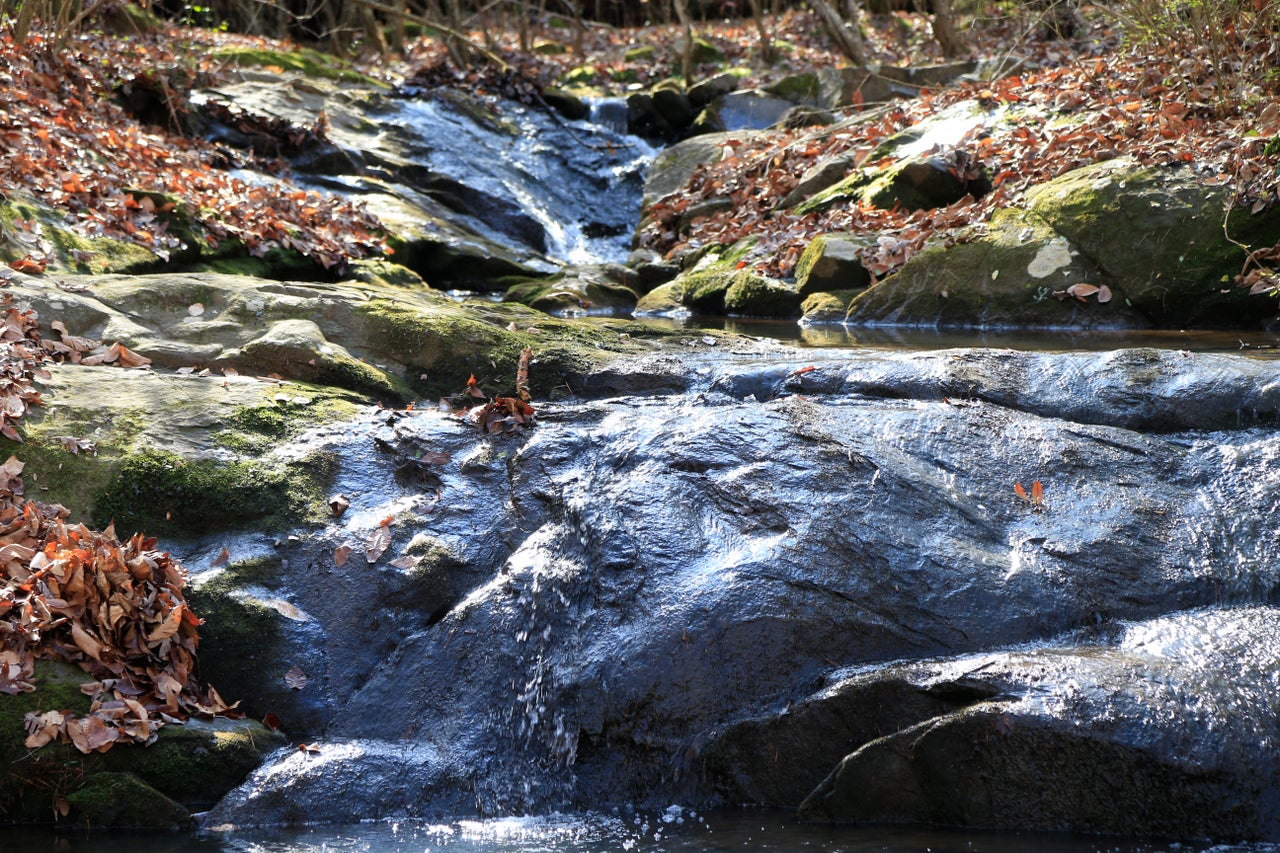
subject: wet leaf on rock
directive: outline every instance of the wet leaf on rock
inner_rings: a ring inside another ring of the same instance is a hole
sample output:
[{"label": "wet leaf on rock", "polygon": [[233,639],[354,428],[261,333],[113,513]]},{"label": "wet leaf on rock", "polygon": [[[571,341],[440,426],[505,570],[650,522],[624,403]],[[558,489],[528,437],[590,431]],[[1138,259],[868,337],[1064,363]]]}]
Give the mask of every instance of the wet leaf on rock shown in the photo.
[{"label": "wet leaf on rock", "polygon": [[286,685],[293,690],[302,690],[308,685],[308,679],[304,671],[296,665],[288,670],[284,677]]},{"label": "wet leaf on rock", "polygon": [[365,555],[368,563],[372,564],[378,561],[391,544],[391,532],[388,524],[384,523],[375,529],[366,540],[365,547]]},{"label": "wet leaf on rock", "polygon": [[353,550],[353,548],[349,545],[344,544],[339,546],[335,549],[334,556],[335,567],[341,568],[345,564]]}]

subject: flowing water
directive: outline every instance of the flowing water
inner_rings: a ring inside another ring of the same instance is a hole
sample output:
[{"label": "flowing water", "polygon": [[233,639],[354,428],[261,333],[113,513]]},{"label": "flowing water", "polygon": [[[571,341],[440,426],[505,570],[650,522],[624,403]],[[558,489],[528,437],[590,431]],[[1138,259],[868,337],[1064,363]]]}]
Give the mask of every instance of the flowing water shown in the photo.
[{"label": "flowing water", "polygon": [[[539,554],[536,535],[507,559],[499,583],[511,593],[507,624],[519,651],[503,677],[507,703],[494,708],[480,726],[505,735],[508,765],[531,768],[526,777],[490,783],[476,794],[493,811],[543,813],[539,816],[432,822],[374,821],[341,826],[240,830],[194,835],[94,835],[8,830],[0,843],[3,850],[271,853],[318,851],[446,851],[488,853],[515,851],[692,851],[842,851],[998,853],[1032,850],[1048,853],[1191,853],[1241,851],[1280,853],[1274,845],[1217,846],[1195,842],[931,830],[894,827],[834,827],[797,824],[789,813],[736,810],[702,813],[675,805],[662,811],[557,814],[538,806],[573,790],[578,730],[556,698],[562,692],[554,656],[580,614],[580,601],[590,593],[572,552],[554,561],[526,559],[522,555]],[[620,155],[614,142],[600,149],[573,139],[575,164],[566,166],[562,154],[529,129],[530,115],[517,109],[510,114],[525,130],[514,143],[481,154],[480,138],[461,137],[457,164],[437,149],[432,168],[465,170],[469,182],[490,194],[515,200],[547,232],[549,253],[565,261],[619,260],[626,243],[615,233],[601,238],[582,231],[579,199],[558,191],[567,184],[593,184],[606,193],[622,184],[637,189],[639,142],[634,153]],[[978,335],[909,330],[802,327],[792,323],[697,318],[679,322],[774,338],[805,347],[867,347],[926,350],[954,347],[1009,347],[1032,350],[1104,350],[1136,346],[1192,352],[1251,350],[1268,357],[1280,341],[1277,335],[1225,333],[1060,332],[1035,335]],[[477,516],[472,495],[482,488],[486,460],[467,457],[461,465],[472,467],[474,483],[442,473],[452,501],[475,528],[495,526],[501,518]],[[363,504],[358,484],[346,523],[356,532],[365,520],[403,509],[384,502],[385,472],[372,472]],[[471,126],[426,101],[407,108],[420,122],[457,134],[472,133]],[[361,451],[375,464],[368,440],[361,439],[343,456],[348,465],[359,462]],[[451,511],[449,507],[419,506],[436,524]],[[1248,543],[1215,542],[1211,550],[1240,552]],[[911,449],[886,435],[882,447],[905,454]],[[433,440],[447,441],[462,426],[447,424]],[[956,491],[954,471],[939,489]],[[1258,530],[1242,529],[1231,535],[1258,538]],[[748,563],[756,557],[734,553],[733,561]],[[247,538],[236,553],[243,558],[251,544]],[[588,133],[581,123],[565,133]],[[590,511],[569,505],[568,514]],[[643,412],[633,421],[640,432]],[[645,323],[678,322],[646,318]]]},{"label": "flowing water", "polygon": [[1276,845],[1225,845],[1046,834],[951,832],[911,827],[830,828],[797,824],[784,814],[746,810],[717,811],[705,814],[675,806],[659,813],[623,815],[597,814],[464,820],[448,823],[377,822],[343,827],[268,829],[194,837],[142,834],[104,836],[70,833],[57,836],[29,831],[7,831],[4,849],[32,853],[351,853],[712,853],[774,851],[793,853],[1250,853],[1280,853]]}]

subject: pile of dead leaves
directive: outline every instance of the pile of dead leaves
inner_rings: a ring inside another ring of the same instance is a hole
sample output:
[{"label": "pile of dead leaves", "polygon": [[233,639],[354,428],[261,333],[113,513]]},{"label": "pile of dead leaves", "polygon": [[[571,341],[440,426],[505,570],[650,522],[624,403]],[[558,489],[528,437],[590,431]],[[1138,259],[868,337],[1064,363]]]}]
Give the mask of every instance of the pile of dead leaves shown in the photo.
[{"label": "pile of dead leaves", "polygon": [[[179,35],[121,38],[100,34],[79,34],[59,49],[35,34],[20,46],[9,35],[0,35],[0,186],[64,213],[69,224],[85,237],[108,237],[141,245],[163,259],[193,248],[172,227],[172,214],[183,210],[210,247],[237,240],[255,257],[277,248],[296,251],[328,269],[387,250],[378,220],[353,203],[296,188],[283,178],[269,184],[249,184],[226,171],[228,153],[202,140],[187,138],[143,125],[129,116],[112,97],[121,80],[131,80],[152,67],[170,67],[181,61],[173,52],[182,47]],[[41,272],[51,250],[38,235],[38,223],[17,223],[18,236],[30,244],[30,254],[13,262],[22,272]],[[209,60],[198,60],[198,78],[204,79],[218,70]]]},{"label": "pile of dead leaves", "polygon": [[137,535],[122,545],[110,528],[102,533],[65,523],[66,510],[9,495],[0,496],[0,559],[5,584],[0,593],[0,634],[5,638],[0,656],[0,693],[31,692],[34,661],[39,658],[77,663],[94,679],[81,688],[92,700],[90,713],[80,718],[62,710],[28,714],[26,747],[37,748],[57,739],[68,742],[84,753],[105,751],[118,742],[152,743],[163,725],[193,717],[226,714],[230,709],[214,689],[193,677],[200,620],[187,608],[183,594],[185,571],[166,553],[155,549],[156,541]]},{"label": "pile of dead leaves", "polygon": [[521,353],[518,364],[515,396],[498,395],[491,399],[480,389],[473,373],[469,379],[462,397],[481,400],[486,402],[458,412],[457,416],[479,426],[482,431],[491,435],[514,431],[533,426],[535,422],[535,411],[532,405],[528,382],[529,363],[532,356],[532,348],[526,347]]},{"label": "pile of dead leaves", "polygon": [[[193,677],[199,620],[187,608],[183,594],[186,573],[167,553],[156,550],[156,541],[138,535],[121,544],[111,528],[101,532],[66,523],[67,509],[26,499],[20,460],[11,456],[0,468],[0,695],[34,691],[33,664],[39,658],[77,663],[91,678],[82,688],[91,698],[90,714],[78,718],[61,709],[27,716],[27,747],[36,748],[59,738],[83,752],[104,751],[119,740],[150,744],[163,724],[197,715],[226,714],[230,709],[214,690]],[[35,313],[6,303],[0,342],[0,434],[21,441],[14,427],[30,406],[42,402],[32,382],[49,376],[42,364],[53,359],[135,367],[146,360],[119,344],[103,349],[101,342],[71,336],[60,323],[53,324],[63,337],[60,342],[41,338]],[[92,443],[69,438],[59,440],[73,452],[92,449]]]}]

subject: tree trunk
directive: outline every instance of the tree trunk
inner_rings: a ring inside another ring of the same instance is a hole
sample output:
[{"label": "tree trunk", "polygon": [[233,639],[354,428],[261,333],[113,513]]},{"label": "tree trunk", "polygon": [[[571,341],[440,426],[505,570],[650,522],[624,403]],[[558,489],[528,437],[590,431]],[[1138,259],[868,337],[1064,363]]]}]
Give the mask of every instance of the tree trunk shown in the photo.
[{"label": "tree trunk", "polygon": [[682,70],[686,87],[691,87],[693,83],[693,77],[692,73],[693,63],[694,37],[692,23],[688,11],[687,0],[673,0],[675,13],[684,31],[684,47],[682,59]]},{"label": "tree trunk", "polygon": [[766,64],[772,64],[774,60],[774,52],[771,38],[766,28],[761,0],[750,0],[750,6],[755,23],[759,33],[761,49],[761,59]]},{"label": "tree trunk", "polygon": [[835,42],[838,49],[847,57],[858,66],[866,66],[868,62],[868,54],[858,28],[857,18],[847,24],[826,0],[807,0],[808,4],[819,18],[823,25]]},{"label": "tree trunk", "polygon": [[933,0],[933,19],[932,28],[934,37],[943,51],[944,55],[949,58],[954,58],[967,52],[967,46],[956,30],[951,7],[951,0]]}]

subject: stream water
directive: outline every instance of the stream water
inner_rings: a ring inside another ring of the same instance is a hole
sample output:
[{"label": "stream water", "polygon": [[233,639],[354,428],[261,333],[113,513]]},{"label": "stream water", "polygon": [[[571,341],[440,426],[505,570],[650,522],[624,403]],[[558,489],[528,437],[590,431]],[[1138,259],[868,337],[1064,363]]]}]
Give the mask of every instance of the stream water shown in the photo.
[{"label": "stream water", "polygon": [[[387,514],[411,510],[422,515],[424,530],[449,540],[472,566],[500,565],[503,578],[477,585],[467,600],[471,602],[469,614],[465,601],[453,610],[455,623],[450,634],[460,628],[459,636],[485,636],[486,629],[501,625],[508,633],[506,646],[475,646],[476,658],[488,660],[508,646],[518,650],[503,678],[493,677],[495,690],[508,698],[505,707],[488,707],[489,719],[461,716],[447,720],[475,740],[494,729],[510,734],[514,756],[498,756],[514,760],[517,768],[523,757],[554,769],[572,763],[577,752],[577,732],[586,726],[566,723],[564,713],[586,714],[580,708],[564,711],[557,705],[557,695],[575,695],[558,682],[556,669],[567,680],[571,674],[581,679],[575,687],[583,697],[598,679],[597,672],[575,673],[569,663],[589,658],[590,644],[597,636],[588,630],[578,634],[575,623],[603,617],[578,610],[586,596],[575,585],[585,587],[585,577],[598,586],[590,592],[601,596],[600,586],[622,582],[614,579],[623,573],[613,573],[615,555],[607,549],[628,535],[624,526],[634,521],[625,517],[630,509],[644,522],[643,508],[626,505],[631,493],[603,491],[616,484],[608,475],[612,464],[621,472],[631,453],[619,450],[617,459],[605,456],[634,438],[636,456],[643,456],[648,439],[655,443],[679,429],[685,429],[692,443],[714,436],[722,429],[714,420],[725,410],[742,423],[726,424],[724,429],[758,422],[764,431],[788,413],[780,407],[766,408],[757,404],[754,394],[735,394],[736,400],[722,402],[720,410],[699,409],[701,403],[692,399],[678,399],[671,407],[686,406],[690,417],[673,425],[667,403],[653,403],[651,411],[642,398],[625,404],[627,424],[613,424],[625,415],[608,412],[608,403],[548,409],[547,427],[539,428],[547,438],[542,445],[532,441],[506,462],[506,451],[496,461],[483,453],[475,433],[452,421],[414,433],[411,424],[367,423],[352,428],[352,437],[344,438],[341,427],[330,428],[331,438],[316,437],[317,442],[339,448],[348,479],[340,484],[354,498],[349,514],[342,522],[349,530],[330,531],[334,536],[363,534],[363,520],[371,519],[371,525]],[[1276,845],[1212,845],[1184,840],[1142,840],[1107,836],[1028,835],[966,831],[964,833],[900,827],[829,827],[796,823],[791,813],[732,810],[705,813],[671,805],[666,811],[548,814],[544,807],[520,808],[527,796],[529,803],[556,800],[555,779],[562,779],[567,791],[574,780],[568,775],[543,772],[553,783],[543,783],[543,789],[531,792],[482,790],[484,786],[500,782],[479,781],[471,791],[479,802],[482,793],[504,806],[514,804],[504,810],[518,814],[527,810],[543,816],[453,820],[448,822],[366,821],[345,826],[315,826],[289,829],[237,829],[200,835],[119,835],[104,836],[68,832],[59,835],[27,830],[8,830],[0,842],[0,850],[43,851],[130,851],[130,853],[178,853],[178,851],[207,851],[207,853],[307,853],[307,851],[368,851],[368,853],[455,851],[455,853],[507,853],[508,851],[549,851],[549,853],[637,851],[637,853],[659,853],[659,851],[881,851],[881,853],[921,853],[921,851],[946,851],[946,853],[1014,853],[1033,849],[1042,853],[1228,853],[1228,851],[1251,851],[1251,853],[1280,853]],[[1244,348],[1268,358],[1280,342],[1280,336],[1232,333],[1089,333],[1055,332],[1036,335],[956,335],[921,330],[847,329],[841,326],[801,327],[793,323],[694,318],[682,324],[723,328],[759,337],[770,337],[803,347],[934,350],[953,347],[1007,347],[1032,351],[1093,350],[1104,351],[1131,347],[1162,349],[1189,353],[1233,352]],[[994,529],[1004,524],[1004,509],[989,510],[962,488],[978,490],[973,484],[956,483],[955,469],[940,479],[931,459],[916,465],[913,448],[886,437],[882,442],[872,435],[875,424],[915,426],[917,413],[930,406],[938,411],[936,424],[956,423],[959,430],[968,422],[946,420],[970,416],[981,407],[968,401],[956,407],[939,394],[898,405],[873,401],[878,419],[870,426],[851,428],[850,435],[839,434],[840,420],[822,425],[844,443],[851,472],[844,475],[851,483],[866,473],[857,467],[864,451],[885,467],[902,456],[912,477],[900,476],[897,481],[914,489],[927,486],[933,493],[955,499],[949,504],[940,499],[940,513],[959,507],[950,516],[958,527],[982,514],[982,524]],[[539,144],[533,133],[525,132],[502,159],[486,155],[480,158],[493,161],[488,172],[471,163],[468,167],[475,185],[491,194],[510,196],[535,218],[549,236],[549,251],[577,263],[595,258],[618,260],[621,252],[616,233],[604,238],[613,242],[607,246],[593,245],[594,238],[578,225],[582,218],[575,213],[577,200],[552,191],[550,204],[528,204],[533,193],[564,185],[542,170],[544,160],[555,160],[554,152]],[[450,502],[440,502],[438,490],[432,499],[419,483],[409,483],[399,490],[391,485],[397,478],[387,473],[394,461],[367,439],[377,429],[386,433],[383,449],[398,441],[417,449],[416,440],[430,447],[446,447],[463,462],[434,478],[447,490]],[[721,564],[707,557],[707,575],[732,585],[724,578],[738,573],[765,591],[775,579],[765,576],[761,566],[777,545],[770,530],[747,527],[742,533],[743,548],[723,553]],[[391,652],[357,648],[359,638],[350,638],[332,626],[327,642],[331,643],[328,652],[337,661],[343,654],[369,654],[370,670],[388,657],[428,659],[431,651],[445,651],[434,622],[408,630],[399,639],[403,644]],[[523,486],[514,496],[541,495],[534,487],[560,490],[556,511],[564,510],[565,518],[546,518],[535,523],[510,514],[512,504],[497,493],[509,485]],[[308,595],[314,595],[308,608],[315,612],[320,596],[331,598],[331,586],[338,578],[315,580],[308,561],[322,550],[320,545],[298,545],[298,559],[284,561],[309,568],[297,576],[287,594],[305,606]],[[588,148],[601,161],[588,164],[603,190],[612,182],[633,183],[634,158],[619,156],[611,147],[604,152]],[[1063,446],[1081,439],[1058,428],[1051,418],[1046,425],[1029,418],[1000,437],[1007,442],[1044,445],[1041,435],[1056,435]],[[374,730],[370,737],[392,739],[376,729],[394,727],[396,708],[379,704],[378,685],[362,673],[359,691],[386,721],[358,719]],[[514,536],[510,540],[516,552],[497,553],[507,546],[482,540],[504,525],[529,524],[531,529],[542,523],[543,529],[522,541]],[[581,542],[563,537],[569,545],[560,544],[562,564],[540,559],[555,550],[539,539],[557,535],[557,526],[571,522],[582,524]],[[725,494],[748,491],[751,486],[762,492],[773,483],[766,477],[753,481],[755,459],[750,466],[734,459],[734,465],[725,468],[740,473],[743,483],[733,482]],[[788,523],[812,522],[813,539],[822,539],[830,531],[822,526],[827,517],[780,503],[778,513],[793,513]],[[566,461],[593,442],[602,461],[600,467],[606,473],[569,470],[572,463]],[[756,508],[730,502],[722,519],[708,514],[708,534],[720,532],[725,520],[752,513]],[[1088,539],[1085,521],[1059,533],[1064,542],[1075,534],[1082,548],[1110,546],[1110,540]],[[268,544],[263,536],[256,545],[248,536],[234,548],[238,559],[253,555],[255,548],[264,554],[279,546]],[[413,107],[419,120],[454,127],[452,115],[435,115],[430,103]],[[696,459],[681,468],[671,467],[666,480],[677,481],[707,474],[695,466]],[[1041,522],[1040,513],[1024,513],[1008,528],[1014,533]],[[881,478],[879,469],[870,477],[868,489],[895,489],[894,474]],[[431,695],[433,702],[448,691],[424,677],[422,692]],[[679,629],[672,628],[671,647],[687,650],[691,644]],[[587,542],[587,533],[616,526],[618,537],[602,536],[599,542]],[[1061,549],[1041,555],[1036,544],[1031,560],[1050,563],[1061,556]],[[183,558],[194,574],[204,558],[193,548]],[[562,437],[563,445],[557,445],[555,439],[581,427],[582,447]],[[711,671],[698,670],[693,663],[684,673],[691,684]],[[1117,442],[1088,444],[1088,454],[1101,455]],[[624,600],[618,610],[639,611],[646,600]],[[808,606],[802,586],[782,597],[801,600],[797,607]],[[1000,493],[1007,504],[1013,502],[1004,480],[1014,481],[1001,473]],[[375,780],[361,777],[352,782],[355,787],[368,788],[380,784]],[[224,540],[210,540],[199,547],[214,554]],[[509,602],[486,588],[503,586],[511,594]],[[469,136],[459,148],[472,153],[480,148]],[[677,440],[661,460],[664,462],[683,449]],[[353,471],[358,465],[368,464],[367,483]],[[884,537],[891,537],[896,529],[894,521],[883,523]],[[334,739],[365,736],[364,732],[337,732]],[[978,557],[956,558],[963,566],[979,565]],[[363,795],[377,802],[382,792],[364,790]],[[485,685],[468,683],[456,685],[459,692]],[[814,646],[825,644],[827,635],[815,633]],[[753,434],[748,431],[736,446],[749,445]],[[1085,516],[1093,505],[1082,501],[1078,513]],[[1099,529],[1112,522],[1101,514],[1096,518]],[[438,154],[436,168],[454,165]],[[344,813],[345,803],[334,802],[334,815]],[[778,376],[785,377],[795,366],[778,367]],[[904,431],[915,444],[923,441],[918,433]],[[634,651],[638,659],[648,650],[637,642]],[[1044,431],[1025,439],[1019,429]],[[864,416],[850,404],[849,420]],[[724,647],[732,650],[732,637],[726,628]],[[566,467],[559,476],[546,473],[547,468]],[[575,492],[579,479],[597,478]],[[520,468],[521,458],[528,456],[537,462]],[[530,780],[506,780],[514,789]],[[617,489],[624,489],[624,473],[618,473]],[[614,496],[620,505],[600,507]],[[706,591],[690,586],[690,594],[706,595]],[[833,411],[848,402],[837,400],[829,407]],[[876,660],[876,651],[866,651],[865,660]],[[611,687],[622,693],[624,677]],[[854,659],[857,648],[846,649],[848,659]],[[1176,454],[1193,455],[1180,444]],[[405,684],[420,673],[406,672]],[[307,591],[306,584],[317,582],[318,590]],[[402,694],[412,691],[397,684],[395,688]],[[653,638],[634,628],[636,637]],[[646,323],[669,323],[659,319],[646,319]],[[761,607],[770,603],[761,591]],[[479,553],[490,547],[497,556]],[[1270,553],[1261,554],[1259,561],[1270,560]],[[384,581],[398,580],[386,571]],[[1007,602],[995,600],[994,611]],[[875,590],[887,601],[886,590]],[[585,496],[598,502],[587,506]],[[304,547],[314,547],[314,553],[304,552]],[[388,791],[388,801],[399,792]],[[724,666],[723,660],[713,664],[718,669]],[[333,550],[325,551],[326,564]],[[803,493],[795,501],[803,506]],[[441,710],[439,723],[448,715]],[[428,719],[424,726],[430,728],[434,722]],[[713,622],[704,623],[709,633]],[[699,418],[709,421],[701,428]],[[343,773],[341,766],[330,773]],[[611,674],[606,666],[599,671]],[[403,785],[412,794],[412,785]]]},{"label": "stream water", "polygon": [[1280,845],[1218,845],[1160,840],[1139,840],[1065,835],[943,831],[912,827],[834,828],[797,824],[786,814],[741,810],[700,813],[674,806],[660,814],[622,816],[593,814],[468,820],[449,823],[378,822],[342,827],[267,829],[188,837],[149,834],[101,835],[68,833],[56,836],[32,831],[7,831],[4,849],[31,853],[327,853],[346,850],[350,853],[630,853],[726,853],[730,851],[785,851],[789,853],[1051,853],[1280,853]]}]

